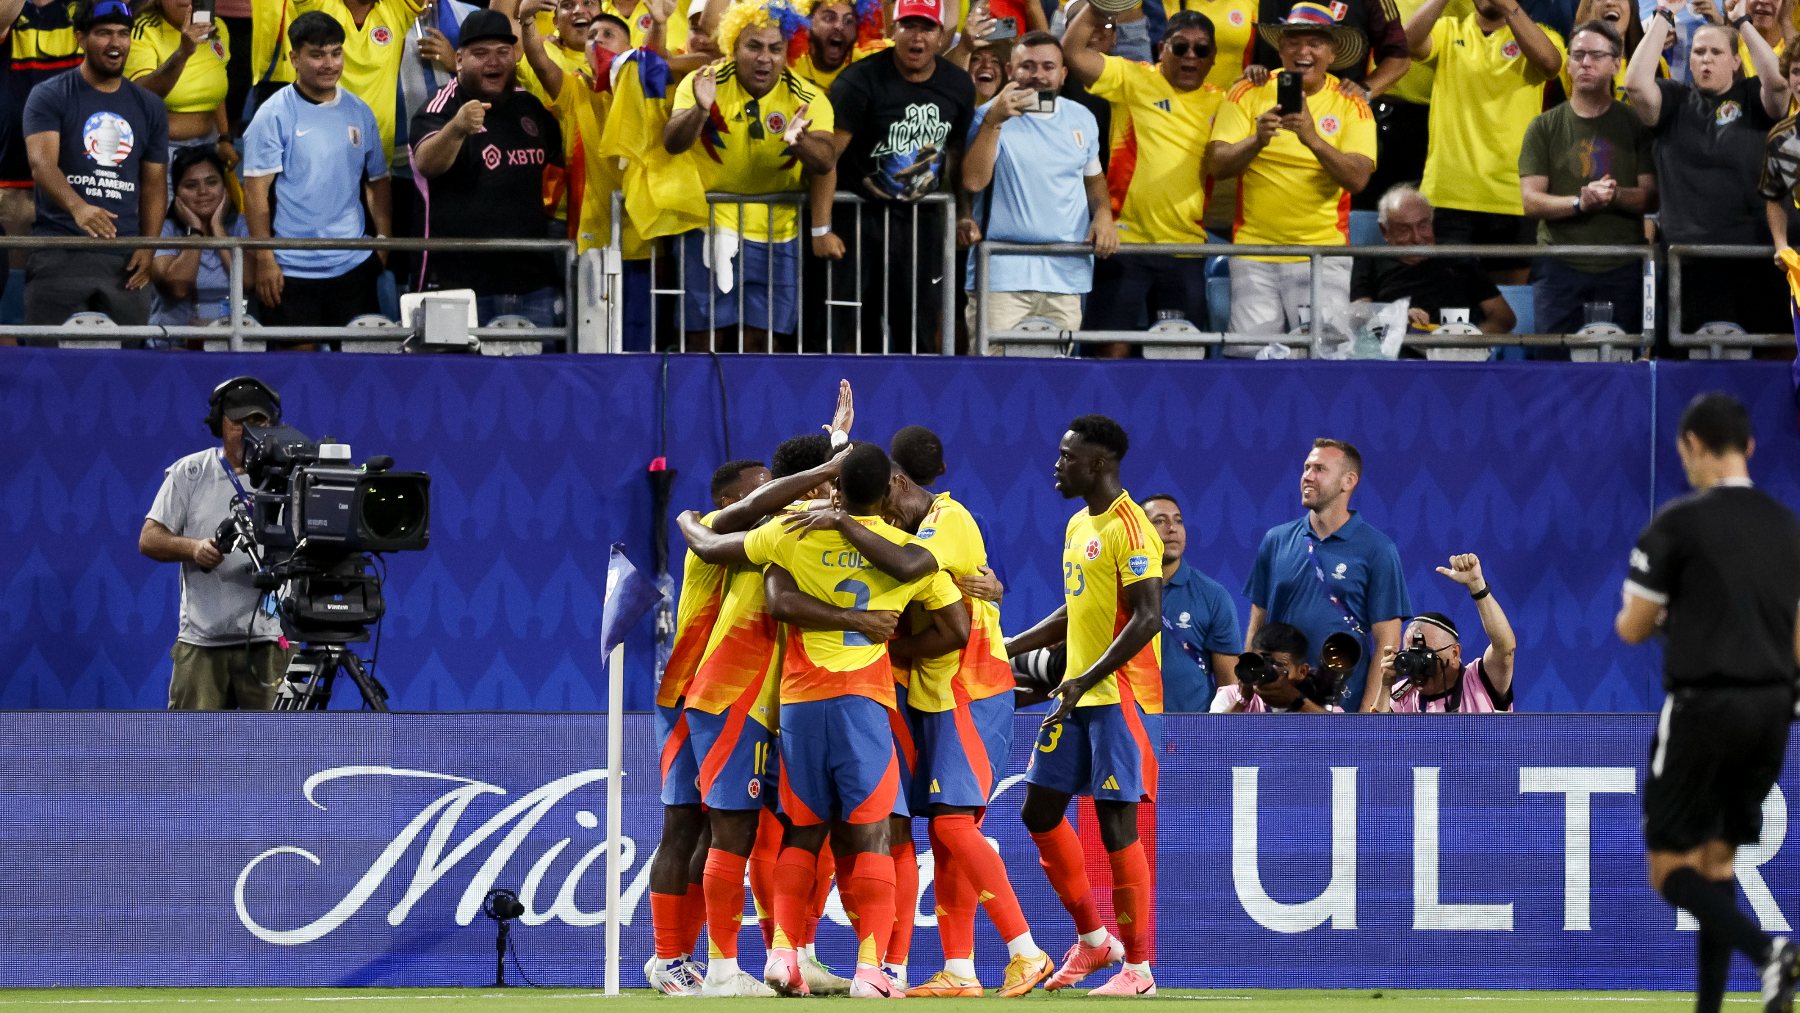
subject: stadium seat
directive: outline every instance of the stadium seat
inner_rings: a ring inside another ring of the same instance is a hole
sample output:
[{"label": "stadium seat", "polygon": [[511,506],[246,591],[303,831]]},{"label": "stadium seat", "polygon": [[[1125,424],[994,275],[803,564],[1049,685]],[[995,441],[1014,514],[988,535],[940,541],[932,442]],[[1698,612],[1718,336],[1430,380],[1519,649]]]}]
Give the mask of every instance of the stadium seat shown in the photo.
[{"label": "stadium seat", "polygon": [[[401,343],[397,338],[384,336],[368,340],[361,340],[345,338],[340,341],[340,347],[343,352],[355,352],[385,354],[398,354],[401,350]],[[352,319],[347,325],[352,328],[376,328],[396,325],[396,321],[380,314],[363,314]]]},{"label": "stadium seat", "polygon": [[[118,326],[108,315],[95,311],[84,311],[73,314],[63,322],[63,327],[97,330],[110,329]],[[78,338],[58,340],[58,347],[77,349],[121,349],[120,339]]]},{"label": "stadium seat", "polygon": [[[1516,321],[1512,334],[1536,334],[1534,299],[1532,286],[1528,285],[1502,285],[1498,287],[1502,296],[1515,313]],[[1493,361],[1525,361],[1525,348],[1519,346],[1495,347]]]},{"label": "stadium seat", "polygon": [[[211,352],[230,351],[230,338],[206,338],[203,345],[205,351]],[[266,342],[246,336],[242,344],[243,351],[266,351]],[[208,326],[223,329],[230,328],[230,319],[226,317],[211,322]],[[259,322],[253,317],[246,314],[242,320],[247,329],[260,326]]]},{"label": "stadium seat", "polygon": [[1230,312],[1230,280],[1228,276],[1221,277],[1208,277],[1206,291],[1208,315],[1208,329],[1217,332],[1222,332],[1228,329]]},{"label": "stadium seat", "polygon": [[[481,340],[480,353],[487,356],[506,357],[541,354],[544,350],[542,341],[536,338],[514,340],[490,337]],[[533,328],[537,325],[526,317],[514,314],[504,314],[494,318],[486,326],[494,328],[525,329]]]},{"label": "stadium seat", "polygon": [[1384,240],[1380,230],[1378,212],[1363,210],[1352,210],[1349,214],[1348,240],[1350,245],[1356,246],[1373,245],[1384,245]]}]

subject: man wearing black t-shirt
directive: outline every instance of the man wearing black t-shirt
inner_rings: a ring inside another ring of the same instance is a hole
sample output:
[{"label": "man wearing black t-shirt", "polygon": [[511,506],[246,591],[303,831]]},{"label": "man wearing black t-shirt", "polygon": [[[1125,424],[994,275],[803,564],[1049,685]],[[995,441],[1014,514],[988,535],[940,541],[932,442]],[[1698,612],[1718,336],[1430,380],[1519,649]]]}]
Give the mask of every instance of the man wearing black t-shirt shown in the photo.
[{"label": "man wearing black t-shirt", "polygon": [[[74,25],[84,62],[35,87],[22,113],[27,149],[36,188],[35,236],[160,236],[167,207],[167,114],[162,99],[121,75],[131,45],[132,15],[123,0],[93,0],[77,13]],[[145,246],[134,251],[46,249],[34,251],[27,262],[26,324],[60,324],[72,314],[84,310],[103,312],[119,325],[143,325],[150,315],[149,273],[154,249]]]},{"label": "man wearing black t-shirt", "polygon": [[[861,273],[860,339],[864,350],[881,351],[884,325],[890,351],[936,350],[942,303],[944,216],[939,210],[907,207],[928,195],[949,190],[975,107],[974,86],[967,72],[937,54],[944,29],[943,0],[898,0],[895,9],[895,46],[852,64],[835,81],[829,96],[836,116],[837,188],[864,197],[857,265]],[[839,204],[832,226],[836,231],[856,236],[855,209]],[[835,281],[834,299],[856,298],[857,279],[844,271]]]},{"label": "man wearing black t-shirt", "polygon": [[1734,397],[1714,391],[1691,401],[1678,426],[1677,448],[1693,492],[1664,506],[1644,529],[1632,553],[1616,630],[1625,643],[1640,644],[1660,628],[1666,635],[1663,682],[1667,695],[1656,732],[1644,792],[1644,825],[1651,885],[1671,903],[1699,921],[1697,1010],[1719,1011],[1733,948],[1760,966],[1765,1010],[1789,1012],[1800,971],[1800,946],[1783,937],[1768,938],[1738,907],[1733,864],[1736,848],[1760,840],[1763,802],[1781,771],[1800,672],[1800,519],[1749,481],[1747,462],[1754,449],[1748,413]]},{"label": "man wearing black t-shirt", "polygon": [[[1485,334],[1508,334],[1517,321],[1514,312],[1475,258],[1400,257],[1396,258],[1357,258],[1349,290],[1353,301],[1395,302],[1402,298],[1410,299],[1409,326],[1425,329],[1443,323],[1441,311],[1446,308],[1468,309],[1470,321]],[[1392,246],[1435,246],[1434,208],[1416,188],[1404,183],[1391,187],[1378,202],[1379,225],[1385,244]]]},{"label": "man wearing black t-shirt", "polygon": [[[544,238],[547,220],[543,198],[545,173],[562,162],[560,126],[537,99],[515,84],[515,36],[509,19],[498,11],[478,10],[464,20],[456,56],[458,77],[443,87],[410,122],[414,176],[426,204],[428,237]],[[494,254],[428,254],[423,269],[430,289],[468,288],[477,292],[478,315],[483,325],[498,315],[520,315],[545,328],[556,325],[555,301],[563,271],[554,255],[509,252]]]}]

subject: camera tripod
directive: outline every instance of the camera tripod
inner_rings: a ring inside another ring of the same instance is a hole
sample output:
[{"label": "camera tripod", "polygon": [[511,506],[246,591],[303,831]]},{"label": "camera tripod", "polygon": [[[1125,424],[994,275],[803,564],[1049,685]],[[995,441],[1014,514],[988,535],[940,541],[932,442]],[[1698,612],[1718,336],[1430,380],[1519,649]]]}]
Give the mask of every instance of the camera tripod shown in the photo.
[{"label": "camera tripod", "polygon": [[273,709],[277,711],[307,711],[327,709],[336,677],[340,671],[347,674],[360,692],[365,710],[388,712],[386,689],[364,668],[362,659],[340,643],[306,645],[290,660]]}]

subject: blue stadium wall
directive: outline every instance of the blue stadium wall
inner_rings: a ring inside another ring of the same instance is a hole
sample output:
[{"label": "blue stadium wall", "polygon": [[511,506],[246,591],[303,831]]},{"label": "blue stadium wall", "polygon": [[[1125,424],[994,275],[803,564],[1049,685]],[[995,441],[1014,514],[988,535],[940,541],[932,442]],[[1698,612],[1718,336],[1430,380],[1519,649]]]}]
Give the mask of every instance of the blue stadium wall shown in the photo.
[{"label": "blue stadium wall", "polygon": [[[1684,487],[1669,434],[1692,393],[1723,387],[1752,403],[1759,434],[1756,478],[1789,504],[1800,504],[1800,454],[1785,364],[1105,363],[1021,360],[603,356],[514,359],[271,354],[242,356],[7,349],[0,357],[0,560],[0,708],[158,708],[164,705],[178,597],[175,569],[140,557],[135,539],[167,463],[212,441],[201,425],[207,391],[225,377],[254,372],[278,387],[293,425],[433,474],[432,548],[391,558],[379,670],[400,710],[584,711],[603,706],[595,641],[608,543],[623,540],[646,571],[654,519],[645,465],[661,452],[677,470],[675,509],[706,506],[706,476],[727,454],[755,457],[828,419],[838,378],[850,378],[858,393],[857,435],[884,441],[898,426],[918,421],[942,433],[950,455],[946,485],[987,520],[1008,585],[1004,625],[1016,633],[1059,603],[1059,538],[1071,508],[1051,487],[1056,442],[1071,417],[1096,410],[1121,418],[1134,440],[1123,474],[1131,492],[1180,494],[1189,526],[1189,560],[1238,592],[1266,528],[1297,516],[1299,464],[1315,435],[1356,441],[1368,466],[1354,505],[1398,542],[1416,609],[1442,609],[1473,627],[1474,609],[1431,568],[1454,551],[1478,551],[1520,635],[1519,708],[1536,711],[1651,711],[1658,702],[1655,650],[1620,650],[1609,631],[1628,547],[1654,506]],[[628,645],[632,709],[649,706],[650,635],[642,629]]]},{"label": "blue stadium wall", "polygon": [[[603,979],[605,717],[593,714],[160,714],[116,712],[0,713],[0,875],[17,903],[0,985],[481,985],[494,980],[494,926],[477,912],[489,888],[513,888],[525,900],[508,981],[593,987]],[[1652,715],[1527,715],[1377,720],[1187,716],[1165,723],[1157,839],[1158,978],[1164,985],[1224,987],[1691,988],[1695,934],[1645,886],[1637,815]],[[626,716],[622,865],[623,983],[636,986],[650,947],[646,872],[660,826],[652,718]],[[1016,816],[1033,719],[1020,716],[1010,766],[983,827],[1002,852],[1038,941],[1059,955],[1073,934]],[[1786,773],[1765,804],[1764,844],[1739,855],[1745,902],[1766,930],[1789,932],[1800,875],[1787,844],[1798,757],[1790,750]],[[924,856],[912,965],[925,974],[940,960],[929,857]],[[847,967],[855,945],[835,896],[819,938],[824,959]],[[984,916],[978,922],[978,964],[993,984],[1006,953]],[[761,967],[759,934],[747,915],[741,960]],[[1737,961],[1734,987],[1754,987],[1748,965]]]}]

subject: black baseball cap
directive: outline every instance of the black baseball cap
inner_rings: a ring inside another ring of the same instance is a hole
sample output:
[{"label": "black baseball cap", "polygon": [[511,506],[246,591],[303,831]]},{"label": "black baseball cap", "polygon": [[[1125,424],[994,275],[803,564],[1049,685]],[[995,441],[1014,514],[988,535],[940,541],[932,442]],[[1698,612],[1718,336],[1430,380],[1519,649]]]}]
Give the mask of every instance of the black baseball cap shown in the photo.
[{"label": "black baseball cap", "polygon": [[513,28],[511,19],[498,11],[482,9],[470,13],[461,24],[458,47],[465,47],[479,41],[492,40],[501,40],[515,44],[518,40]]},{"label": "black baseball cap", "polygon": [[272,422],[280,417],[279,409],[260,386],[251,384],[240,384],[233,387],[221,397],[221,411],[223,416],[235,422],[241,422],[252,415],[260,414]]}]

